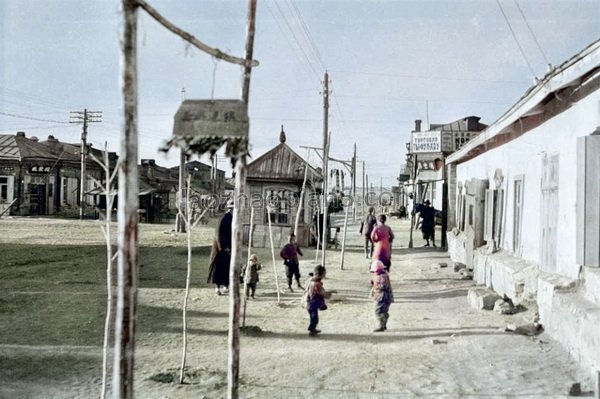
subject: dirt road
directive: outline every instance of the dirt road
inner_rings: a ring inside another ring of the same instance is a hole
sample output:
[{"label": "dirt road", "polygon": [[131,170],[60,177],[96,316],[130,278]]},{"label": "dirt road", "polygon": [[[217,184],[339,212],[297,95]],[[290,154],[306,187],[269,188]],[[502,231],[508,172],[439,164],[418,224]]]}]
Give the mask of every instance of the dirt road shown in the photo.
[{"label": "dirt road", "polygon": [[[509,316],[471,308],[467,302],[467,290],[475,285],[471,280],[461,280],[444,251],[428,248],[407,249],[409,223],[393,219],[390,224],[396,234],[391,275],[396,301],[391,307],[388,331],[374,334],[373,306],[369,298],[369,275],[356,225],[349,229],[344,271],[339,268],[340,251],[328,251],[326,289],[335,291],[326,311],[322,312],[319,327],[323,332],[316,339],[307,334],[308,315],[300,305],[300,291],[291,293],[282,289],[279,304],[269,249],[256,249],[263,266],[255,300],[249,302],[246,325],[260,328],[242,336],[240,397],[248,398],[565,398],[572,384],[578,381],[578,371],[563,349],[543,334],[531,337],[503,331],[507,323],[524,324],[534,310]],[[180,362],[182,289],[178,288],[141,288],[139,298],[140,312],[136,351],[136,398],[226,398],[228,297],[216,295],[212,287],[204,285],[191,291],[189,311],[188,384],[180,385],[170,381]],[[97,346],[37,345],[0,345],[0,398],[87,398],[99,396],[101,348]],[[315,250],[305,249],[301,267],[304,278],[315,263]],[[30,373],[10,371],[13,359],[30,360]],[[276,265],[281,286],[285,287],[283,269],[278,259]],[[423,245],[416,231],[415,246]]]}]

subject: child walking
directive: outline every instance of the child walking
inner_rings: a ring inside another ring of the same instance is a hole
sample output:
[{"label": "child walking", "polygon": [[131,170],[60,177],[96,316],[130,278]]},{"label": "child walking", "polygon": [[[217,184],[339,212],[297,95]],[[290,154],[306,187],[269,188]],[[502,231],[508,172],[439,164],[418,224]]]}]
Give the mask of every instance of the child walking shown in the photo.
[{"label": "child walking", "polygon": [[384,332],[387,328],[387,323],[389,316],[388,312],[391,304],[394,300],[392,288],[389,276],[384,265],[381,261],[376,260],[372,262],[370,271],[372,272],[372,284],[371,295],[375,303],[375,314],[376,320],[379,324],[377,328],[372,331],[376,332]]},{"label": "child walking", "polygon": [[288,285],[288,289],[293,293],[292,284],[292,277],[295,277],[296,282],[299,289],[303,289],[303,288],[300,282],[300,275],[298,255],[303,256],[302,252],[296,242],[296,238],[293,233],[288,236],[288,243],[284,245],[280,252],[280,256],[284,259],[284,264],[286,268],[286,274]]},{"label": "child walking", "polygon": [[314,337],[322,331],[317,329],[317,327],[319,320],[319,315],[318,317],[319,310],[326,310],[327,306],[325,302],[325,292],[322,281],[325,276],[325,268],[321,265],[317,265],[314,270],[313,276],[306,290],[306,308],[309,314],[309,327],[308,325],[309,336]]},{"label": "child walking", "polygon": [[250,296],[254,300],[257,283],[259,280],[259,275],[258,271],[261,270],[262,266],[258,261],[257,254],[252,254],[249,259],[248,263],[242,266],[241,276],[242,278],[242,282],[246,282],[246,289],[245,294],[247,300]]}]

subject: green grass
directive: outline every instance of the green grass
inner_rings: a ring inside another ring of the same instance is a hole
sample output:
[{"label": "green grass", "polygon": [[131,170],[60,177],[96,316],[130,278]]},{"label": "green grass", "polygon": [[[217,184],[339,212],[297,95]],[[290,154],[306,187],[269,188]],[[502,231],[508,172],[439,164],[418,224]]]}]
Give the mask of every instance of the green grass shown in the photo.
[{"label": "green grass", "polygon": [[[102,345],[107,292],[106,285],[106,250],[98,223],[67,220],[14,219],[0,222],[0,340],[0,344],[43,345]],[[184,288],[187,266],[187,244],[185,235],[171,232],[169,226],[141,224],[139,228],[139,288]],[[211,227],[201,226],[194,233],[192,287],[207,286],[206,277],[213,231]],[[140,309],[138,320],[142,320],[148,309]],[[141,329],[152,329],[151,324],[140,322]]]}]

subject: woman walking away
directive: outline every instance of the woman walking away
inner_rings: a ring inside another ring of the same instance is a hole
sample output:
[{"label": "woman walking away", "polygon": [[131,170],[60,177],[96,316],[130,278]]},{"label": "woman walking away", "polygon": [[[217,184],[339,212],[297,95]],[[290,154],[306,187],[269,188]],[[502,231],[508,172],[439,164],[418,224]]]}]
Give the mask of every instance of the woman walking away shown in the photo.
[{"label": "woman walking away", "polygon": [[375,302],[375,316],[378,323],[378,327],[372,331],[377,332],[384,332],[387,328],[387,322],[389,318],[389,313],[388,313],[391,303],[394,302],[392,287],[388,274],[382,262],[378,261],[373,261],[371,266],[372,282],[371,296]]},{"label": "woman walking away", "polygon": [[299,289],[303,289],[303,288],[300,282],[300,275],[298,255],[303,256],[302,252],[296,242],[296,238],[293,233],[288,236],[288,243],[284,245],[280,252],[280,256],[284,259],[284,263],[286,270],[286,274],[288,285],[288,289],[293,293],[292,284],[292,277],[295,277],[296,282]]},{"label": "woman walking away", "polygon": [[309,314],[309,327],[308,325],[309,336],[313,337],[321,332],[317,327],[319,320],[319,310],[326,310],[327,306],[325,302],[325,292],[322,281],[325,276],[326,270],[322,265],[317,265],[314,270],[313,276],[306,290],[305,296],[306,308]]},{"label": "woman walking away", "polygon": [[215,233],[215,237],[211,251],[209,263],[209,269],[207,283],[211,283],[215,284],[215,292],[219,295],[227,293],[229,285],[229,275],[231,255],[232,235],[232,217],[233,201],[227,202],[227,211],[221,217],[218,222]]},{"label": "woman walking away", "polygon": [[377,224],[372,233],[371,238],[375,244],[375,247],[372,258],[373,261],[378,260],[382,262],[385,266],[387,271],[389,272],[391,265],[391,252],[394,235],[390,227],[385,224],[387,218],[385,214],[380,214],[377,218]]}]

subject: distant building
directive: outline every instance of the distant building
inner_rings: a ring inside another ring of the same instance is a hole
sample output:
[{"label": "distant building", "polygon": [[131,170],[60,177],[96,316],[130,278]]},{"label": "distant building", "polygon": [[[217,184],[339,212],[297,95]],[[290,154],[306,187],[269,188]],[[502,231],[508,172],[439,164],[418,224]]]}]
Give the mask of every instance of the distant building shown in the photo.
[{"label": "distant building", "polygon": [[448,174],[454,194],[449,213],[453,215],[453,232],[448,234],[449,253],[454,261],[464,263],[474,270],[474,280],[511,299],[516,304],[534,300],[537,304],[541,323],[547,333],[562,344],[586,371],[600,368],[600,173],[600,41],[597,41],[546,75],[495,122],[446,159]]},{"label": "distant building", "polygon": [[[8,214],[20,216],[36,216],[66,214],[79,214],[81,183],[80,185],[81,158],[79,145],[59,142],[54,136],[49,136],[47,141],[41,142],[34,136],[27,138],[25,132],[17,132],[16,135],[0,135],[0,213],[10,206]],[[87,175],[100,181],[104,178],[100,166],[88,156],[86,164]],[[87,212],[93,214],[96,205],[94,194],[86,194]],[[93,179],[87,179],[86,193],[90,192],[94,187]],[[96,156],[101,157],[101,151],[89,148]],[[110,152],[110,158],[114,166],[116,155]]]}]

